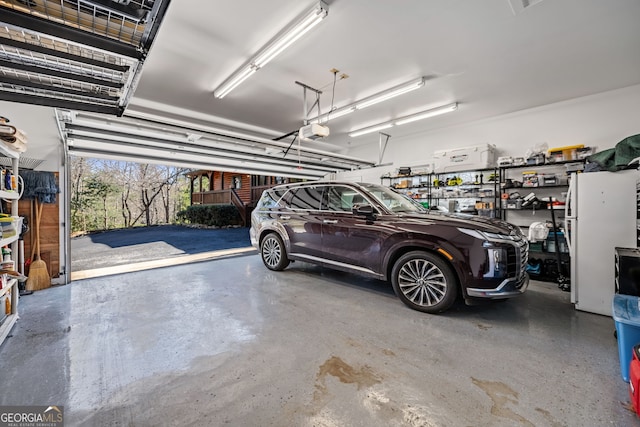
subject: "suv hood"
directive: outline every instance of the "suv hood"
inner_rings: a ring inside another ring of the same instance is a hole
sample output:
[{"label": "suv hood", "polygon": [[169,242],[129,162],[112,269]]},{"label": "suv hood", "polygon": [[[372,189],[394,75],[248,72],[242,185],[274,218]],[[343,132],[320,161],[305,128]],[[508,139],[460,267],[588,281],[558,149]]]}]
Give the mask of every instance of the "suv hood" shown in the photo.
[{"label": "suv hood", "polygon": [[423,213],[416,213],[398,214],[399,217],[405,219],[409,222],[415,221],[422,222],[426,220],[431,221],[441,221],[445,222],[449,225],[461,228],[475,229],[480,231],[507,235],[514,234],[522,234],[518,227],[499,219],[483,217],[474,215],[455,213],[450,213],[431,211]]}]

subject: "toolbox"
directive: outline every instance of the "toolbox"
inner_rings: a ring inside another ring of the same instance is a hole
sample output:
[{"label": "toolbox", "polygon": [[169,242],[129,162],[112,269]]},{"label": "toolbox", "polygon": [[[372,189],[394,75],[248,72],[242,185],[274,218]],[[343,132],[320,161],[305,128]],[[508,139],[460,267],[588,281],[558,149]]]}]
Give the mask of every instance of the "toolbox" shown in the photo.
[{"label": "toolbox", "polygon": [[548,151],[548,157],[550,162],[575,160],[578,159],[578,150],[585,149],[583,144],[578,145],[566,146],[554,148],[550,148]]}]

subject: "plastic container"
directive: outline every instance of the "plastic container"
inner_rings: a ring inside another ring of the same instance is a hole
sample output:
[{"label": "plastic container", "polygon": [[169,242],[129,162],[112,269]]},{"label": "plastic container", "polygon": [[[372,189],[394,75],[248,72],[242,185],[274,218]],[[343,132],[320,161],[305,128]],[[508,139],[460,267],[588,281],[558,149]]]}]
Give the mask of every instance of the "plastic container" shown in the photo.
[{"label": "plastic container", "polygon": [[433,156],[434,162],[434,171],[438,173],[445,173],[454,171],[487,169],[495,166],[495,145],[489,144],[484,144],[468,147],[435,151]]},{"label": "plastic container", "polygon": [[633,347],[640,343],[640,298],[635,296],[619,294],[615,294],[612,303],[612,315],[615,322],[617,337],[619,358],[622,378],[625,382],[629,382],[629,367],[632,359]]},{"label": "plastic container", "polygon": [[629,383],[629,395],[634,409],[637,414],[640,415],[640,345],[633,346],[632,355],[632,360],[630,364],[629,371],[630,371],[629,376],[630,376]]}]

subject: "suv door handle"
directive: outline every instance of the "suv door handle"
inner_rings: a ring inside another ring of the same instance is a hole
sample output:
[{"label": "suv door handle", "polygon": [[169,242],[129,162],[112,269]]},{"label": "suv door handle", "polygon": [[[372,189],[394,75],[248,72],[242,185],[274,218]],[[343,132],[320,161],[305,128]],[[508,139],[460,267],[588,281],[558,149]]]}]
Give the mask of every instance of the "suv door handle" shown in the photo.
[{"label": "suv door handle", "polygon": [[288,215],[284,215],[279,218],[282,220],[288,220],[292,218]]},{"label": "suv door handle", "polygon": [[339,221],[337,220],[323,220],[323,223],[326,224],[335,224]]}]

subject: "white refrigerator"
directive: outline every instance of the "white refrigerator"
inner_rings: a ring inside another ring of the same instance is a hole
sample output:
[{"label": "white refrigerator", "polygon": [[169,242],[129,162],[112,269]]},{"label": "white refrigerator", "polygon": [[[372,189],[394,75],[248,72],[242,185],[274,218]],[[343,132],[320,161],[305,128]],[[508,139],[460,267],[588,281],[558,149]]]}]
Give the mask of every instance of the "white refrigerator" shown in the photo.
[{"label": "white refrigerator", "polygon": [[611,304],[615,293],[614,270],[615,247],[636,247],[636,182],[638,178],[638,170],[627,170],[616,172],[607,171],[573,174],[570,179],[565,215],[571,262],[571,301],[578,310],[611,316],[612,312]]}]

